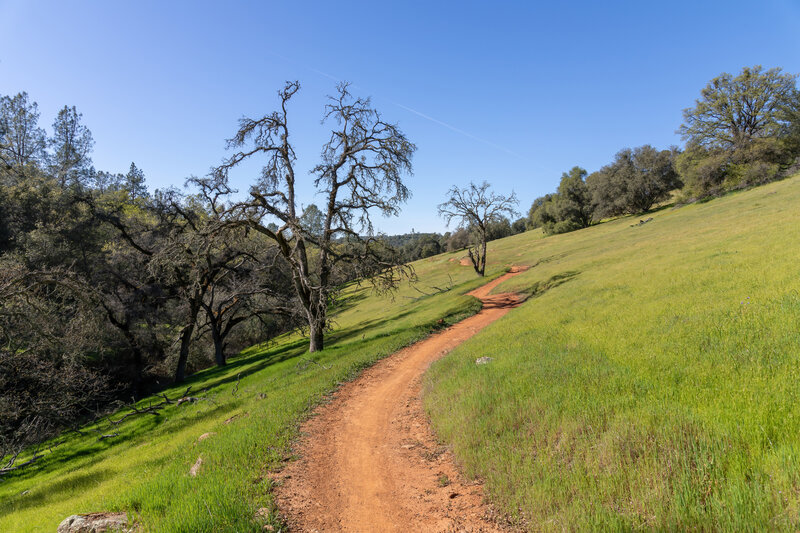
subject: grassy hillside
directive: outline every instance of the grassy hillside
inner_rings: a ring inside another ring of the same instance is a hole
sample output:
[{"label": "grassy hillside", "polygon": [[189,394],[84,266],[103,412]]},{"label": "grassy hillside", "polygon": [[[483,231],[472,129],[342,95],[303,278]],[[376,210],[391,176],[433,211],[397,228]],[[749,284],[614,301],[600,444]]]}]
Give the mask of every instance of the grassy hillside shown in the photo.
[{"label": "grassy hillside", "polygon": [[[638,219],[620,219],[574,233],[544,239],[535,231],[490,243],[488,272],[495,276],[512,263],[534,266],[497,289],[527,291],[532,298],[435,365],[426,382],[426,403],[437,430],[454,448],[468,474],[485,478],[491,498],[512,515],[527,519],[533,529],[618,528],[796,529],[800,507],[800,415],[798,369],[800,361],[800,177],[703,204],[659,211],[646,225],[631,227]],[[0,531],[51,531],[69,513],[126,509],[149,531],[260,531],[264,521],[252,518],[259,507],[271,507],[267,471],[288,456],[299,420],[332,389],[374,361],[446,324],[476,311],[476,300],[462,294],[484,282],[457,261],[461,254],[448,254],[416,262],[422,290],[454,284],[455,290],[427,297],[407,286],[392,300],[373,296],[367,288],[349,287],[326,351],[307,357],[305,339],[289,334],[269,346],[252,348],[225,368],[200,372],[188,384],[207,400],[128,420],[119,426],[119,437],[98,441],[96,434],[72,435],[34,468],[0,481]],[[198,477],[187,474],[199,456],[204,460]],[[485,354],[495,358],[491,364],[477,367],[473,360]],[[216,434],[199,442],[197,437],[209,431]],[[173,397],[185,389],[181,387],[166,392]]]},{"label": "grassy hillside", "polygon": [[[430,285],[447,286],[449,273],[461,284],[449,293],[418,299],[422,294],[406,285],[393,300],[373,296],[368,287],[350,287],[336,315],[337,327],[325,351],[307,355],[307,340],[291,334],[269,346],[251,348],[225,368],[201,372],[183,386],[165,391],[171,398],[180,395],[191,384],[193,395],[207,397],[198,403],[167,407],[160,416],[144,415],[126,420],[117,428],[101,427],[103,433],[118,432],[119,436],[101,441],[87,428],[84,436],[72,435],[36,466],[0,481],[0,532],[54,531],[61,520],[71,514],[105,510],[128,510],[148,531],[169,532],[230,531],[261,531],[265,520],[253,519],[258,508],[272,506],[266,473],[288,456],[298,421],[341,381],[352,378],[360,369],[443,326],[478,311],[480,302],[462,294],[483,283],[457,264],[440,258],[417,265],[423,291],[434,292]],[[199,476],[191,477],[188,471],[200,456],[203,460]],[[209,431],[217,434],[198,442],[198,437]],[[140,405],[162,401],[157,397],[141,401]]]},{"label": "grassy hillside", "polygon": [[[632,226],[638,219],[621,219],[567,235],[535,240],[528,232],[495,244],[493,259],[536,265],[501,288],[529,291],[532,299],[479,334],[433,367],[426,380],[426,405],[441,437],[452,444],[467,473],[485,478],[490,497],[508,513],[525,520],[536,530],[631,529],[797,530],[800,519],[800,184],[798,177],[706,203],[659,211],[648,224]],[[473,361],[482,355],[495,358],[491,365],[476,366]]]}]

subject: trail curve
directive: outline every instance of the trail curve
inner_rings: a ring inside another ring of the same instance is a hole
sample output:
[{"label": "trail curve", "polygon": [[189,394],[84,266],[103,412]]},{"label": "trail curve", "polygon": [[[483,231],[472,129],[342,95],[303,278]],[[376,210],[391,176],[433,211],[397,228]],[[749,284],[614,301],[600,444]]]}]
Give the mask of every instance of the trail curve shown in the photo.
[{"label": "trail curve", "polygon": [[421,378],[429,365],[519,304],[518,296],[510,293],[489,295],[493,288],[522,270],[517,268],[469,293],[483,301],[481,312],[384,359],[362,373],[360,377],[340,388],[329,403],[319,407],[300,430],[304,437],[298,447],[299,460],[290,463],[274,476],[278,506],[292,531],[398,532],[403,531],[452,532],[496,532],[505,530],[503,522],[485,502],[481,484],[462,480],[447,448],[438,444],[424,413],[420,397]]}]

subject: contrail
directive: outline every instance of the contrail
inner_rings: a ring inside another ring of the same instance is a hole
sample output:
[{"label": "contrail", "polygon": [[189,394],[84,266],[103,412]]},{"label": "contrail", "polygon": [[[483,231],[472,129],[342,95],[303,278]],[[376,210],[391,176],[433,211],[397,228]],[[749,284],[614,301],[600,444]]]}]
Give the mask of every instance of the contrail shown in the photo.
[{"label": "contrail", "polygon": [[337,82],[341,82],[342,80],[332,75],[331,75],[319,70],[312,67],[306,67],[310,70],[320,75],[330,79]]},{"label": "contrail", "polygon": [[399,107],[410,112],[460,134],[474,140],[495,148],[505,152],[516,157],[523,158],[523,156],[503,146],[491,142],[471,134],[465,131],[418,111],[414,109],[390,100],[390,102]]},{"label": "contrail", "polygon": [[[389,100],[393,104],[409,112],[473,140],[494,148],[521,159],[527,160],[527,158],[503,146],[479,137],[414,109],[399,103]],[[306,65],[302,65],[288,57],[284,56],[273,51],[268,51],[273,55],[288,62],[293,63],[309,70],[319,75],[337,82],[344,81],[337,77],[315,68]],[[357,85],[351,84],[352,87],[362,89]]]}]

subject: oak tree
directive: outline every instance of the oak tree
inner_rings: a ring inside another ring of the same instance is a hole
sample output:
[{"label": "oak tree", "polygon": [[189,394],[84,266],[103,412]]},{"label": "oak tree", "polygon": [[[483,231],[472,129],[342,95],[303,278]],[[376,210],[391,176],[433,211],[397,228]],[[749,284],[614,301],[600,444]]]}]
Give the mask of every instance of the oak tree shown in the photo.
[{"label": "oak tree", "polygon": [[695,107],[684,110],[684,122],[678,131],[689,143],[708,148],[738,148],[757,138],[776,136],[785,124],[784,109],[796,92],[795,83],[796,75],[784,73],[780,67],[764,70],[761,65],[745,67],[737,77],[725,72],[711,80],[701,92],[701,98],[696,101]]},{"label": "oak tree", "polygon": [[438,206],[439,215],[443,217],[448,225],[455,219],[459,228],[470,230],[471,236],[470,244],[467,249],[470,260],[476,273],[480,276],[484,276],[486,263],[486,252],[491,226],[501,220],[507,215],[512,217],[516,214],[514,207],[519,203],[513,190],[510,196],[498,195],[491,191],[489,183],[485,181],[478,185],[471,182],[468,187],[462,188],[454,186],[448,191],[449,199]]},{"label": "oak tree", "polygon": [[673,161],[678,150],[666,150],[660,151],[649,145],[633,148],[625,148],[616,154],[614,162],[587,177],[586,182],[591,193],[596,213],[599,217],[614,216],[625,214],[638,214],[649,210],[657,203],[669,198],[671,192],[682,185],[674,168]]},{"label": "oak tree", "polygon": [[386,258],[384,246],[373,237],[372,214],[395,215],[410,193],[403,181],[403,176],[412,172],[412,157],[416,148],[396,125],[384,120],[368,99],[354,97],[345,83],[339,84],[325,107],[323,122],[332,125],[329,138],[322,148],[320,161],[311,171],[315,188],[322,197],[322,227],[318,226],[319,217],[304,216],[299,203],[297,158],[290,134],[289,102],[301,87],[297,81],[288,83],[279,91],[280,109],[260,118],[242,118],[237,133],[228,141],[228,147],[237,151],[212,172],[217,182],[226,183],[230,172],[253,158],[263,157],[264,163],[258,178],[249,190],[249,198],[236,203],[230,211],[229,222],[255,230],[275,242],[291,273],[294,290],[309,330],[311,352],[324,349],[324,334],[329,325],[328,310],[335,293],[335,270],[343,264],[371,266],[365,273],[371,274],[376,287],[390,289],[395,286],[402,270]]}]

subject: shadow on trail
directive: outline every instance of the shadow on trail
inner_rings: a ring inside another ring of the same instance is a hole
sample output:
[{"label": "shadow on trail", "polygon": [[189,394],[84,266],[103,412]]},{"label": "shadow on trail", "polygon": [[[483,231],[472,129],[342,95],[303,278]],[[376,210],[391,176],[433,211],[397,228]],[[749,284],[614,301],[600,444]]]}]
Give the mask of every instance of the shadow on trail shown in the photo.
[{"label": "shadow on trail", "polygon": [[482,310],[504,309],[518,307],[524,300],[515,295],[496,295],[482,300],[483,303]]}]

